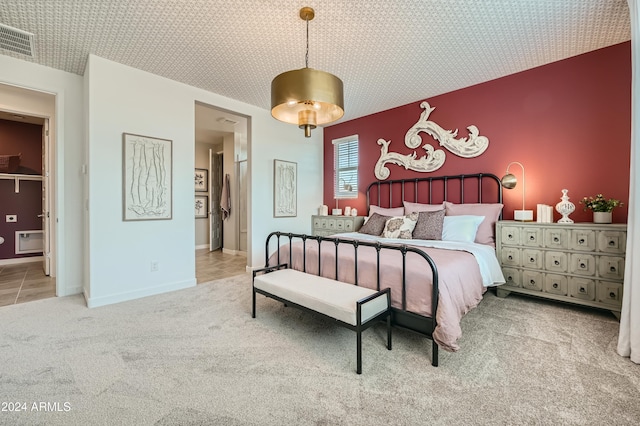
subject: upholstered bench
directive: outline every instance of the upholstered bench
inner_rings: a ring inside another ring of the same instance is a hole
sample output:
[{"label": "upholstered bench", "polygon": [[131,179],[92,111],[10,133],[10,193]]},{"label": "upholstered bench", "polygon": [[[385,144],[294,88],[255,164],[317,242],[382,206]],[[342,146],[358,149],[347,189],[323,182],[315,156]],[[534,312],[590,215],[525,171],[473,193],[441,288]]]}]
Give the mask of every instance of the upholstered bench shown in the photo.
[{"label": "upholstered bench", "polygon": [[378,291],[318,276],[287,268],[286,264],[261,269],[253,271],[253,284],[252,317],[256,318],[256,294],[258,293],[306,311],[310,311],[334,320],[339,324],[357,332],[357,375],[362,373],[362,346],[361,333],[375,323],[386,318],[387,326],[387,349],[391,350],[391,315],[390,288]]}]

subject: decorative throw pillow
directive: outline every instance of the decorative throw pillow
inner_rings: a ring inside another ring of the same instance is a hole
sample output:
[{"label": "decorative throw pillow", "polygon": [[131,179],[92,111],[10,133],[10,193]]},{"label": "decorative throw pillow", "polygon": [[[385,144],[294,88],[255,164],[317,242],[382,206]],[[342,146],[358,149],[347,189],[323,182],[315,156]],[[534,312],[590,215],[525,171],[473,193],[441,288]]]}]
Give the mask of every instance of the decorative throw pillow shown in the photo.
[{"label": "decorative throw pillow", "polygon": [[409,215],[390,218],[386,221],[382,236],[387,238],[412,239],[412,234],[417,222],[419,213],[415,212]]},{"label": "decorative throw pillow", "polygon": [[386,222],[389,218],[389,216],[384,216],[377,213],[373,213],[368,219],[361,227],[358,232],[371,235],[380,236],[384,229]]},{"label": "decorative throw pillow", "polygon": [[456,204],[444,201],[446,216],[465,215],[471,215],[484,216],[485,218],[480,225],[476,235],[475,242],[495,247],[495,224],[502,212],[503,204],[499,203],[480,203]]},{"label": "decorative throw pillow", "polygon": [[444,209],[443,203],[437,204],[425,204],[403,201],[404,209],[405,209],[404,214],[409,214],[415,212],[431,212],[438,211]]},{"label": "decorative throw pillow", "polygon": [[444,218],[442,234],[442,241],[474,242],[479,225],[485,218],[484,216],[462,215],[456,216],[445,216]]},{"label": "decorative throw pillow", "polygon": [[390,208],[384,208],[373,205],[369,206],[369,216],[371,216],[375,213],[386,216],[391,217],[401,216],[405,214],[404,207]]},{"label": "decorative throw pillow", "polygon": [[418,213],[418,219],[415,227],[413,231],[413,239],[434,240],[442,240],[442,234],[445,215],[445,211],[443,208],[438,211],[423,211]]}]

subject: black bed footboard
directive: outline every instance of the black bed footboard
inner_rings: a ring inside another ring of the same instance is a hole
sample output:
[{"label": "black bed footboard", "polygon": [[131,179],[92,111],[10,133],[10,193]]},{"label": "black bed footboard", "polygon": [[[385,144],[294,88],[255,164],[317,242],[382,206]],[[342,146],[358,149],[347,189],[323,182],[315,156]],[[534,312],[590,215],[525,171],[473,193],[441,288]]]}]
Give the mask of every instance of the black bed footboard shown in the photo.
[{"label": "black bed footboard", "polygon": [[[392,307],[392,322],[396,325],[419,333],[432,340],[432,366],[438,366],[438,345],[433,339],[433,332],[437,326],[436,317],[439,293],[437,268],[432,258],[423,251],[416,247],[404,245],[394,245],[332,237],[326,237],[280,232],[272,232],[267,236],[265,251],[265,267],[269,267],[269,260],[271,256],[275,257],[273,261],[277,264],[284,263],[281,259],[281,251],[288,250],[289,267],[293,267],[292,256],[293,258],[293,242],[302,242],[302,272],[307,272],[307,263],[316,260],[307,257],[307,241],[317,242],[318,248],[317,260],[318,264],[318,275],[322,270],[322,245],[335,246],[335,261],[334,272],[337,280],[339,267],[338,247],[352,246],[354,251],[354,284],[358,286],[358,247],[373,247],[376,252],[376,263],[377,291],[386,288],[380,277],[380,255],[386,250],[400,251],[402,262],[402,298],[400,302],[401,308]],[[425,260],[432,273],[432,279],[427,288],[431,288],[431,317],[423,316],[407,310],[406,270],[408,253],[415,253]]]}]

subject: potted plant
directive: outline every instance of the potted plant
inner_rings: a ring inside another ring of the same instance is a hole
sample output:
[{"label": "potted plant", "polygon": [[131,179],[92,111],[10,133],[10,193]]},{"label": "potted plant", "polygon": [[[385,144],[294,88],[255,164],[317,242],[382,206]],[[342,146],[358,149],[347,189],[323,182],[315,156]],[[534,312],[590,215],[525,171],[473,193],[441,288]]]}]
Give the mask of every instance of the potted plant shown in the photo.
[{"label": "potted plant", "polygon": [[612,223],[612,212],[614,208],[622,205],[623,203],[619,200],[610,198],[606,199],[602,194],[598,194],[594,197],[591,196],[585,197],[579,202],[584,206],[583,210],[585,211],[589,210],[593,211],[593,219],[594,223]]}]

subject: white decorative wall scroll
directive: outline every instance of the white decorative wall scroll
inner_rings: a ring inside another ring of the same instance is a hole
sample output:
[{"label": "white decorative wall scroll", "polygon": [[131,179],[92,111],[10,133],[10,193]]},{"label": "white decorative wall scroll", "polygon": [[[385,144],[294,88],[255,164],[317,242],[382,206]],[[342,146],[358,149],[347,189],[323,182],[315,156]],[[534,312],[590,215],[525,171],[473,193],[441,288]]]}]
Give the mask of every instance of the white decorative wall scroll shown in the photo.
[{"label": "white decorative wall scroll", "polygon": [[[423,132],[433,137],[442,146],[454,154],[464,158],[471,158],[479,156],[488,148],[489,142],[488,138],[484,136],[479,136],[478,128],[474,125],[468,126],[469,138],[462,137],[457,139],[458,130],[452,131],[444,129],[433,121],[429,121],[428,117],[435,108],[425,101],[420,104],[424,110],[416,124],[408,130],[405,136],[405,145],[413,149],[418,148],[423,141],[419,133]],[[374,171],[376,178],[383,180],[389,177],[390,172],[385,164],[392,163],[419,172],[430,172],[438,169],[445,163],[446,155],[442,149],[436,149],[428,143],[421,147],[426,151],[426,155],[418,158],[416,152],[407,155],[388,151],[390,142],[380,138],[377,142],[381,147],[381,155],[376,164]]]},{"label": "white decorative wall scroll", "polygon": [[297,216],[297,163],[274,159],[274,217],[293,217]]}]

